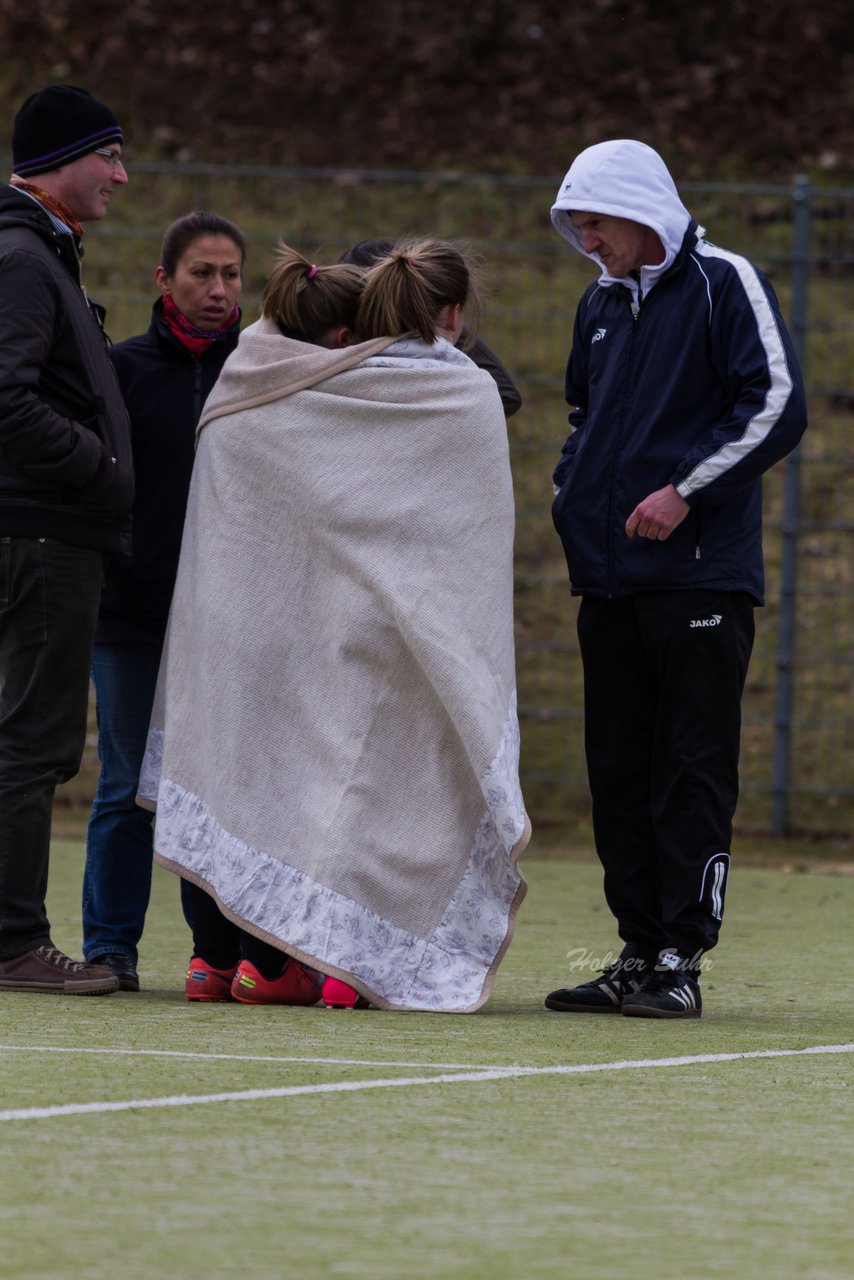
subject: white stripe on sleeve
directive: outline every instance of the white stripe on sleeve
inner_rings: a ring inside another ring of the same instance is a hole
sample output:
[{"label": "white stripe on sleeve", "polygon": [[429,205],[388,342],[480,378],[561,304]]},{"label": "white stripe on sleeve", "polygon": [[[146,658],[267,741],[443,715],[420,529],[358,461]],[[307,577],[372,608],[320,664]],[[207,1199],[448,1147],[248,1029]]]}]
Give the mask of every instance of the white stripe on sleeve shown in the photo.
[{"label": "white stripe on sleeve", "polygon": [[760,445],[772,430],[784,410],[793,386],[782,339],[774,313],[753,266],[743,257],[702,241],[694,252],[703,256],[722,259],[729,263],[738,274],[755,317],[759,338],[764,350],[770,378],[770,383],[763,406],[747,423],[741,436],[723,445],[697,465],[676,487],[683,498],[705,487],[732,468]]}]

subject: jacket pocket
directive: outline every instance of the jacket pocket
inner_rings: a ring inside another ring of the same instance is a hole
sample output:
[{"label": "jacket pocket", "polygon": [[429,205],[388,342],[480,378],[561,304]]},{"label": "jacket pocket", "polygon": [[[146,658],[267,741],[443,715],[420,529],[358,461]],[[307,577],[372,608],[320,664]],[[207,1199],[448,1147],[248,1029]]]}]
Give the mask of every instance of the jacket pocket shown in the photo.
[{"label": "jacket pocket", "polygon": [[112,456],[109,450],[109,445],[104,445],[102,457],[94,477],[80,492],[80,496],[87,505],[95,505],[102,508],[105,514],[114,517],[123,517],[129,514],[134,498],[133,475],[124,473],[120,465],[120,460]]},{"label": "jacket pocket", "polygon": [[565,513],[569,491],[571,487],[572,469],[564,478],[558,493],[554,496],[551,508],[552,519],[556,531],[561,534],[565,521]]}]

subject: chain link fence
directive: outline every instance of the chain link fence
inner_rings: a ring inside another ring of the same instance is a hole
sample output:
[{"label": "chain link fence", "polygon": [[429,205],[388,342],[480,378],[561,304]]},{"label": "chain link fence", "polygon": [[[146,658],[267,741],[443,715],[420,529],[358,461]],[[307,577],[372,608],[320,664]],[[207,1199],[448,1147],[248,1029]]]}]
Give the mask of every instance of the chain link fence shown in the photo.
[{"label": "chain link fence", "polygon": [[[536,827],[584,831],[589,817],[583,753],[580,661],[563,556],[550,520],[551,470],[568,431],[562,384],[575,303],[592,276],[590,267],[552,229],[548,213],[560,175],[548,178],[195,165],[133,164],[128,188],[116,193],[107,219],[88,233],[84,275],[89,293],[108,307],[108,330],[115,341],[147,327],[162,234],[169,222],[194,208],[212,209],[241,225],[251,243],[243,302],[245,320],[254,319],[275,243],[281,238],[328,263],[358,239],[422,233],[463,240],[481,257],[487,289],[483,335],[499,354],[523,393],[523,409],[508,423],[517,496],[517,645],[525,795]],[[714,241],[751,258],[769,276],[780,297],[804,366],[809,392],[811,426],[798,453],[767,476],[765,490],[767,606],[759,615],[756,646],[744,702],[742,793],[737,822],[741,833],[847,838],[854,826],[852,679],[854,672],[854,483],[854,347],[851,294],[854,277],[854,190],[813,186],[803,178],[786,185],[682,183],[681,196]],[[91,760],[78,785],[85,792],[94,769]]]}]

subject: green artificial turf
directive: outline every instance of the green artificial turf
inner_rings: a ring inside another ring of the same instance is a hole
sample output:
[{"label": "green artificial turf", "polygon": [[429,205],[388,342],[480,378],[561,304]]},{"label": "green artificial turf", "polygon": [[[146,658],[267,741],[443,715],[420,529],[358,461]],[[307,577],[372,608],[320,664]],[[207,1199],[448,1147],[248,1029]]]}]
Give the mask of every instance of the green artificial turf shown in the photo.
[{"label": "green artificial turf", "polygon": [[[828,874],[792,874],[751,867],[733,870],[723,940],[705,977],[703,1020],[676,1022],[549,1014],[541,1005],[547,990],[593,974],[569,969],[568,951],[604,958],[615,943],[595,864],[554,859],[526,863],[530,889],[490,1004],[476,1016],[455,1016],[187,1004],[181,990],[189,947],[174,878],[158,869],[141,959],[142,992],[95,999],[0,994],[0,1045],[0,1074],[0,1114],[47,1106],[151,1100],[350,1082],[413,1080],[424,1083],[0,1120],[4,1194],[0,1198],[0,1275],[5,1280],[112,1280],[363,1277],[375,1280],[619,1280],[705,1280],[712,1277],[842,1280],[852,1276],[852,965],[850,943],[854,877]],[[79,956],[81,846],[56,845],[49,904],[56,943]],[[848,1052],[652,1065],[619,1065],[674,1058],[846,1045]],[[615,1068],[474,1080],[463,1068],[602,1066]]]}]

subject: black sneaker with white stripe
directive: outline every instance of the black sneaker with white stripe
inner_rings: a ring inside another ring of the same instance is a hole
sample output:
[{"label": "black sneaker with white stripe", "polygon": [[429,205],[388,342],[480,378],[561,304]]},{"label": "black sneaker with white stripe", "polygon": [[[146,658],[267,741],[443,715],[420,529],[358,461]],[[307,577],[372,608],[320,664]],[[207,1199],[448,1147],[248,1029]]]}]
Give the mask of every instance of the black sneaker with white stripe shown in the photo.
[{"label": "black sneaker with white stripe", "polygon": [[644,962],[633,955],[622,954],[614,963],[606,968],[595,978],[574,988],[556,990],[545,998],[545,1007],[556,1012],[619,1013],[625,998],[639,989],[645,970]]},{"label": "black sneaker with white stripe", "polygon": [[675,951],[662,952],[659,963],[643,981],[635,992],[628,994],[622,1001],[620,1012],[626,1016],[652,1018],[697,1018],[701,1017],[702,1003],[698,971],[695,967],[688,969],[680,967],[686,963]]}]

